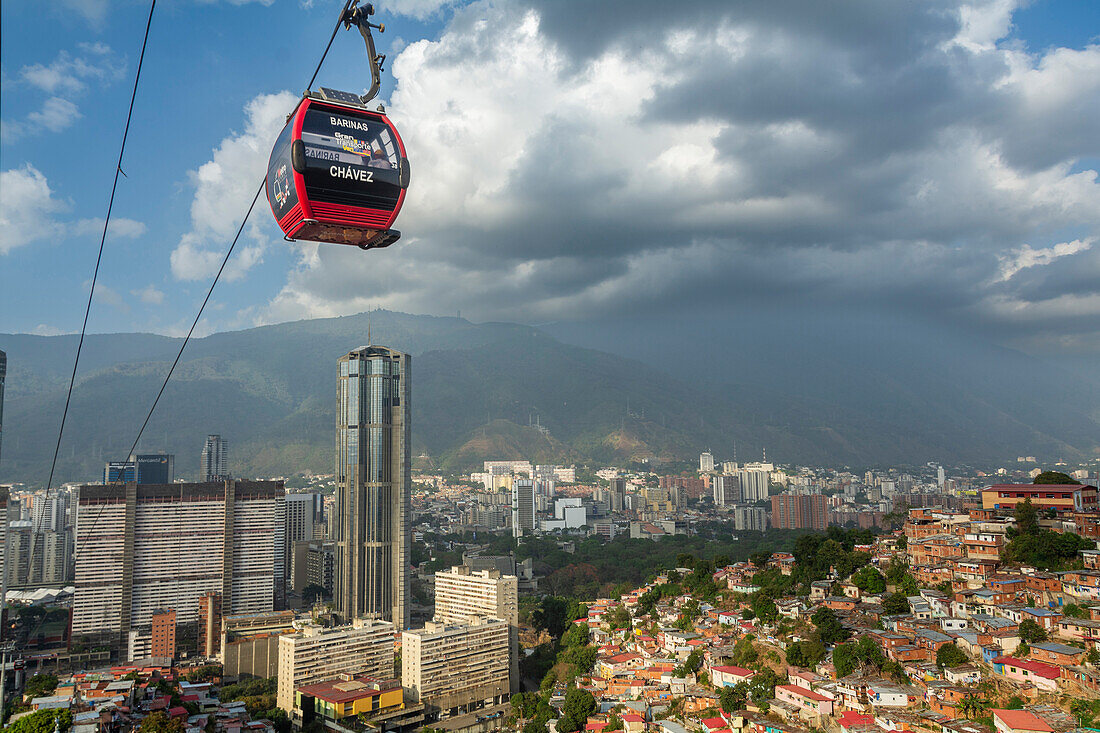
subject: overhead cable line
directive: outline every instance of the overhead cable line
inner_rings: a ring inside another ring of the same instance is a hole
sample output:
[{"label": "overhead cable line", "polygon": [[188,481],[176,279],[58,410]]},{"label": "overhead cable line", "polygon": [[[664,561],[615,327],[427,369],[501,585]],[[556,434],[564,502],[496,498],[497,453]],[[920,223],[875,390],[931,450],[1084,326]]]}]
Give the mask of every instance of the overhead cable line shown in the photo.
[{"label": "overhead cable line", "polygon": [[[42,509],[39,513],[39,520],[43,517],[49,498],[69,409],[94,294],[111,217],[120,173],[125,176],[121,168],[129,132],[152,20],[157,0],[152,0],[150,6],[125,125],[113,179],[112,187],[100,241],[81,331],[53,456]],[[33,528],[24,584],[28,583],[33,565],[35,541],[33,536],[41,531],[41,521],[36,521]]]},{"label": "overhead cable line", "polygon": [[[127,455],[133,454],[163,394],[174,371],[181,359],[184,351],[191,338],[205,308],[229,260],[260,195],[264,190],[266,183],[266,175],[261,181],[239,227],[224,256],[220,266],[212,281],[187,334],[184,339],[174,360],[168,371]],[[306,88],[311,88],[324,62],[348,10],[358,0],[346,0],[344,7]],[[97,512],[84,538],[84,542],[77,546],[74,553],[74,564],[85,544],[91,536],[103,510],[102,505]]]}]

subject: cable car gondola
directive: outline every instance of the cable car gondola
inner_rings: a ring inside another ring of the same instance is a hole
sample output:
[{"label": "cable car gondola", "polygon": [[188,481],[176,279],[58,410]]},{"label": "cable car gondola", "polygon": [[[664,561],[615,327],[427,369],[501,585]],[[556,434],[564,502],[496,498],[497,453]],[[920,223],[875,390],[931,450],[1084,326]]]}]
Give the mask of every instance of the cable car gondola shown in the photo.
[{"label": "cable car gondola", "polygon": [[372,74],[372,88],[363,96],[322,87],[318,92],[307,92],[289,117],[271,152],[266,185],[267,195],[273,214],[286,238],[355,245],[365,249],[384,247],[397,241],[401,233],[391,228],[402,206],[409,180],[409,166],[402,140],[380,104],[374,111],[365,106],[378,93],[381,65],[385,57],[375,54],[370,28],[384,29],[365,20],[374,10],[368,5],[345,11],[342,19],[346,26],[357,25],[366,41]]}]

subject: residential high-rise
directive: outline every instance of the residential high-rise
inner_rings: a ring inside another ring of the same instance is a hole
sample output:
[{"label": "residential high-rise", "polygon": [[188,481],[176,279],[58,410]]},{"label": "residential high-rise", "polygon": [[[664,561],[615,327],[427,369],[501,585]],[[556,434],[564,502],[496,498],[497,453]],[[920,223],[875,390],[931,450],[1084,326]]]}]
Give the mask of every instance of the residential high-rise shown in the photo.
[{"label": "residential high-rise", "polygon": [[363,346],[338,359],[336,462],[337,501],[335,511],[336,567],[334,597],[337,613],[346,620],[363,617],[387,620],[403,629],[409,626],[410,500],[410,356],[383,346]]},{"label": "residential high-rise", "polygon": [[358,618],[352,625],[331,628],[309,625],[303,627],[298,633],[281,635],[278,639],[278,664],[276,704],[287,712],[294,710],[294,691],[298,686],[337,678],[340,674],[365,675],[380,679],[392,679],[394,670],[394,625],[388,622]]},{"label": "residential high-rise", "polygon": [[498,704],[508,699],[509,679],[508,648],[509,642],[508,623],[500,619],[480,617],[464,624],[450,625],[429,621],[424,628],[402,633],[402,685],[408,700],[428,705],[447,715],[466,713],[487,703]]},{"label": "residential high-rise", "polygon": [[773,528],[782,529],[812,529],[823,531],[827,528],[828,517],[826,496],[820,494],[806,495],[781,494],[771,497],[772,511],[771,523]]},{"label": "residential high-rise", "polygon": [[114,634],[123,645],[132,630],[149,630],[154,612],[173,607],[181,624],[198,621],[200,597],[211,591],[221,594],[221,611],[226,615],[272,611],[282,602],[284,570],[283,482],[231,480],[207,483],[85,485],[79,488],[76,517],[75,589],[72,624],[73,635],[101,636],[108,644]]},{"label": "residential high-rise", "polygon": [[535,488],[533,479],[515,479],[512,484],[512,525],[514,537],[518,538],[531,532],[535,526]]},{"label": "residential high-rise", "polygon": [[735,531],[757,531],[764,532],[767,528],[767,512],[763,507],[747,506],[735,506],[732,512],[732,516]]},{"label": "residential high-rise", "polygon": [[519,692],[518,647],[518,581],[515,575],[502,575],[498,569],[474,571],[463,565],[435,573],[435,621],[447,624],[466,624],[474,617],[485,616],[501,619],[509,623],[509,692]]},{"label": "residential high-rise", "polygon": [[198,613],[198,626],[197,630],[198,644],[198,651],[200,655],[210,657],[216,656],[220,650],[221,618],[221,598],[220,593],[213,591],[208,591],[200,595]]},{"label": "residential high-rise", "polygon": [[715,465],[715,460],[713,455],[709,452],[704,452],[700,454],[699,463],[699,471],[705,473],[714,471]]},{"label": "residential high-rise", "polygon": [[152,615],[151,626],[151,657],[174,659],[176,647],[176,614],[174,610],[169,609],[156,612]]},{"label": "residential high-rise", "polygon": [[216,433],[208,435],[201,453],[199,476],[206,482],[221,481],[229,478],[228,463],[228,442]]},{"label": "residential high-rise", "polygon": [[[285,566],[287,577],[293,587],[294,571],[295,548],[299,543],[308,542],[314,539],[314,526],[320,516],[321,494],[313,492],[302,493],[288,493],[285,498],[285,524],[287,556]],[[304,576],[305,570],[304,566],[298,568],[299,574]]]},{"label": "residential high-rise", "polygon": [[711,477],[713,497],[713,501],[716,506],[728,506],[741,502],[741,495],[739,477],[731,475],[719,474]]}]

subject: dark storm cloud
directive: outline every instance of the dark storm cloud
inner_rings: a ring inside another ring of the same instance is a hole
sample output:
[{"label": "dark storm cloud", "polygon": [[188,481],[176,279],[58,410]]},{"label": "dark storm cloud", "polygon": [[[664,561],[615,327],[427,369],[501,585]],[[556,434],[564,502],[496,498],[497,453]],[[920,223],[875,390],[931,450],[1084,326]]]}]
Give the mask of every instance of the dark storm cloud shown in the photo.
[{"label": "dark storm cloud", "polygon": [[1100,188],[1092,171],[1070,174],[1071,161],[1097,152],[1097,127],[1082,116],[1100,108],[1100,48],[1033,55],[998,40],[1008,26],[1003,3],[836,2],[738,3],[557,2],[525,5],[480,3],[458,11],[439,41],[411,43],[392,65],[398,82],[391,109],[414,159],[415,178],[401,223],[408,239],[383,255],[366,258],[334,248],[313,249],[262,318],[349,312],[372,305],[513,320],[587,317],[692,302],[730,304],[781,295],[795,307],[865,304],[971,321],[1018,340],[1065,327],[1074,334],[1100,331],[1096,239],[1100,234]]}]

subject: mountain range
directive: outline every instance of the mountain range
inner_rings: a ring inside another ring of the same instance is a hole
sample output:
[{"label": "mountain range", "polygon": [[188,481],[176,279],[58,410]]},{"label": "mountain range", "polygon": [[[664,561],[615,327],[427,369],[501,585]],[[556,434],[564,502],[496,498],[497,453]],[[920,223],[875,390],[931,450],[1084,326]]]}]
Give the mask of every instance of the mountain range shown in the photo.
[{"label": "mountain range", "polygon": [[[691,462],[706,448],[722,458],[758,459],[764,453],[780,462],[860,468],[928,462],[992,466],[1025,454],[1076,462],[1100,457],[1100,379],[1090,372],[1002,348],[908,330],[904,339],[889,327],[850,339],[811,324],[790,334],[763,321],[685,325],[671,320],[529,326],[377,311],[370,314],[300,321],[216,334],[192,340],[139,444],[139,452],[163,450],[176,454],[177,476],[193,479],[205,435],[217,432],[230,441],[231,471],[249,477],[332,471],[337,357],[368,341],[368,322],[373,342],[412,353],[413,446],[416,465],[432,470],[463,471],[490,459],[525,458],[545,463]],[[152,334],[102,334],[87,337],[54,482],[98,480],[105,461],[124,459],[181,340]],[[0,482],[46,483],[77,337],[0,334],[8,365]]]}]

